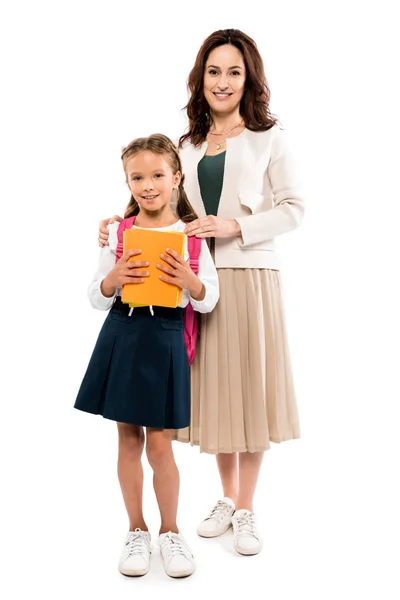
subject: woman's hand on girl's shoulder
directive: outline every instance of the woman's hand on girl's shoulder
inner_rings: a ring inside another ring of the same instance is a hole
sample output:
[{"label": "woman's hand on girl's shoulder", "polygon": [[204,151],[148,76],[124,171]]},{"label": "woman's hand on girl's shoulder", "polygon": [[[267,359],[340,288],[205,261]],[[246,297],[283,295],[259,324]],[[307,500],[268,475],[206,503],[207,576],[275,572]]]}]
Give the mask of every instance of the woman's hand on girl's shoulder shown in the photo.
[{"label": "woman's hand on girl's shoulder", "polygon": [[98,243],[101,248],[108,245],[109,232],[107,226],[115,222],[120,222],[124,219],[118,215],[114,215],[113,217],[100,221],[99,226],[99,232]]},{"label": "woman's hand on girl's shoulder", "polygon": [[226,238],[237,237],[241,235],[241,229],[239,223],[234,219],[223,219],[217,216],[209,215],[209,216],[195,220],[186,224],[185,233],[190,236],[196,236],[200,238]]}]

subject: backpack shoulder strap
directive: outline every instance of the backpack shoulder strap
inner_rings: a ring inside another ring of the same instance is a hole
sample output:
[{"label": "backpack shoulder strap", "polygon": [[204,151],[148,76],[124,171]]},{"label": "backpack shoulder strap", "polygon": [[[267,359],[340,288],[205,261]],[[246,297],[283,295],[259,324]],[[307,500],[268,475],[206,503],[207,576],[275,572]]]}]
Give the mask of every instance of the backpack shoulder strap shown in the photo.
[{"label": "backpack shoulder strap", "polygon": [[191,268],[196,275],[199,271],[199,259],[201,251],[202,245],[202,239],[195,236],[190,236],[192,237],[188,237],[188,244],[189,260]]},{"label": "backpack shoulder strap", "polygon": [[[196,344],[199,327],[199,322],[198,315],[194,310],[191,304],[189,302],[184,311],[184,338],[188,355],[189,365],[192,365],[196,354]],[[189,264],[194,273],[198,275],[199,269],[199,260],[203,239],[191,235],[188,240]]]},{"label": "backpack shoulder strap", "polygon": [[116,251],[116,262],[120,259],[123,253],[123,231],[132,227],[135,221],[136,217],[132,216],[121,221],[118,228],[117,235],[118,241]]}]

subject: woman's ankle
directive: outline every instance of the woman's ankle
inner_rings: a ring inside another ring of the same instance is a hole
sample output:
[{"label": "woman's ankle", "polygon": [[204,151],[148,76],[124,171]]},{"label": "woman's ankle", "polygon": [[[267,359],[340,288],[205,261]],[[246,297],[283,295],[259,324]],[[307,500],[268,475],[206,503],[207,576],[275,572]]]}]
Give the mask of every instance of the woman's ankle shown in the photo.
[{"label": "woman's ankle", "polygon": [[237,493],[231,490],[224,490],[223,493],[224,494],[224,498],[229,498],[231,501],[232,499],[233,504],[236,505],[236,503],[238,495]]}]

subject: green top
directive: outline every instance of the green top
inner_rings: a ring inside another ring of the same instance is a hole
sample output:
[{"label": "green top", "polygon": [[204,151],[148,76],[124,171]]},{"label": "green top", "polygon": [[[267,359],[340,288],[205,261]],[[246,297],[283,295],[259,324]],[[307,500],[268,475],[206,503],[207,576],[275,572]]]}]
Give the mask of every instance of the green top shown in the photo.
[{"label": "green top", "polygon": [[206,215],[217,215],[218,209],[223,183],[225,161],[225,157],[226,151],[213,156],[204,155],[198,165],[198,177],[201,195],[205,209]]}]

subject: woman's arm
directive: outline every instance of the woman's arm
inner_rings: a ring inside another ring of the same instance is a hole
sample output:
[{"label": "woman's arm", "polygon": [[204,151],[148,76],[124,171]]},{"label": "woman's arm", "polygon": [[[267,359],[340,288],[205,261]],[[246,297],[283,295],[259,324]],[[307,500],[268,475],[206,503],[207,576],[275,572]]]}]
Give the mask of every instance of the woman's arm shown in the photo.
[{"label": "woman's arm", "polygon": [[211,215],[194,221],[186,226],[185,233],[203,238],[213,237],[218,238],[228,238],[237,237],[239,245],[248,246],[270,239],[296,228],[301,222],[304,212],[304,202],[293,159],[288,148],[282,131],[277,128],[274,135],[271,152],[271,158],[265,174],[268,183],[266,192],[273,195],[273,207],[267,210],[250,215],[231,219],[224,219]]},{"label": "woman's arm", "polygon": [[271,158],[266,175],[269,181],[273,196],[273,207],[266,211],[235,219],[241,228],[241,239],[238,240],[240,245],[247,246],[271,239],[295,229],[301,223],[304,213],[304,201],[293,158],[287,146],[283,132],[277,129],[274,137]]}]

